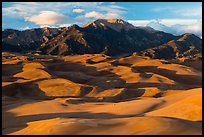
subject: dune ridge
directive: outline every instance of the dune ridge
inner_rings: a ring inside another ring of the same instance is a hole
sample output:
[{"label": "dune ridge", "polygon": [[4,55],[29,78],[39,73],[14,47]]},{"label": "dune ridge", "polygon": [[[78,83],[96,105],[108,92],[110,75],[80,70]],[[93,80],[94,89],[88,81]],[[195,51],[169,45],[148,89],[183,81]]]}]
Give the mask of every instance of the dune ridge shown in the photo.
[{"label": "dune ridge", "polygon": [[[132,134],[143,135],[159,135],[163,134],[168,135],[180,135],[189,134],[191,135],[202,134],[202,70],[180,63],[172,62],[160,59],[152,59],[135,55],[120,58],[112,57],[102,54],[89,54],[69,56],[55,56],[27,55],[13,54],[6,52],[2,52],[2,115],[3,123],[2,130],[3,134],[16,135],[37,135],[41,134],[45,135],[62,134],[82,134],[101,135],[106,134],[117,135],[121,134],[126,135]],[[202,67],[202,62],[197,64],[197,68]]]}]

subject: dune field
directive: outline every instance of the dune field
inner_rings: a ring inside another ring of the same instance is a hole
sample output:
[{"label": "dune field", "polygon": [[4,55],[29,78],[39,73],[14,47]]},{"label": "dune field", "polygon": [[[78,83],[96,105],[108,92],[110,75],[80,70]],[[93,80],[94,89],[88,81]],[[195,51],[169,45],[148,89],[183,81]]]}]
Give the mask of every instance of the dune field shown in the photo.
[{"label": "dune field", "polygon": [[102,54],[90,54],[67,56],[29,55],[25,55],[3,52],[2,57],[2,132],[6,135],[51,135],[55,134],[94,135],[116,135],[120,134],[125,135],[171,135],[169,134],[178,135],[187,134],[194,135],[198,135],[202,134],[202,61],[195,61],[187,64],[181,61],[169,61],[156,59],[152,59],[135,55],[120,57],[112,57]]}]

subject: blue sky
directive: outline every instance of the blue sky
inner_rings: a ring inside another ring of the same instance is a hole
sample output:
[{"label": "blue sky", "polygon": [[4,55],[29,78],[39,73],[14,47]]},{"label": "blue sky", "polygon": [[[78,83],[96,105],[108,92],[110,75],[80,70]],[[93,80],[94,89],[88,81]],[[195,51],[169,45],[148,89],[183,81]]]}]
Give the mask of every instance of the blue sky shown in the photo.
[{"label": "blue sky", "polygon": [[112,19],[113,18],[120,18],[125,20],[137,26],[145,26],[149,23],[153,21],[157,21],[157,23],[160,23],[169,27],[177,25],[185,26],[189,30],[192,28],[197,31],[200,29],[202,22],[202,2],[89,2],[27,2],[2,2],[2,29],[10,28],[23,30],[24,29],[42,27],[46,26],[51,27],[59,27],[68,26],[74,24],[82,25],[88,22],[88,21],[100,18]]}]

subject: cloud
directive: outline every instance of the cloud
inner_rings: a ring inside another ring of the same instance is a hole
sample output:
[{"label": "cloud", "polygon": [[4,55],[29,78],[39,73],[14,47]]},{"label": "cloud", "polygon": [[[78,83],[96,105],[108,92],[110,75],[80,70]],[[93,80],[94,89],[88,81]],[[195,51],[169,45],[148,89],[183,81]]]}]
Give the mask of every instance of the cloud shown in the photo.
[{"label": "cloud", "polygon": [[48,27],[49,28],[55,28],[64,27],[68,27],[72,25],[73,24],[65,24],[53,25],[49,25],[45,24],[47,25],[40,25],[40,28]]},{"label": "cloud", "polygon": [[105,16],[105,15],[100,13],[96,11],[91,11],[93,12],[89,12],[84,15],[85,18],[104,18]]},{"label": "cloud", "polygon": [[194,9],[180,10],[175,10],[174,12],[183,16],[202,16],[202,8],[201,7],[199,8]]},{"label": "cloud", "polygon": [[81,15],[74,18],[74,20],[78,22],[84,22],[84,20],[86,20],[85,16],[83,15]]},{"label": "cloud", "polygon": [[[70,15],[74,12],[82,12],[82,10],[91,12],[89,11],[94,11],[94,10],[98,11],[98,7],[108,6],[114,6],[114,5],[110,3],[98,2],[11,2],[10,1],[9,6],[5,7],[2,8],[2,16],[5,17],[13,18],[24,19],[28,21],[28,18],[31,18],[31,20],[33,16],[39,15],[44,11],[50,11],[51,8],[53,12],[55,12],[60,13],[64,15]],[[119,7],[115,6],[117,7],[112,7],[112,9],[120,8],[120,5]],[[7,3],[9,2],[5,2],[3,3]],[[40,21],[36,21],[34,22],[38,22]],[[110,10],[111,7],[109,7]],[[74,8],[75,10],[72,9]],[[112,12],[114,12],[113,10]]]},{"label": "cloud", "polygon": [[71,20],[66,16],[62,14],[52,11],[41,11],[40,14],[32,16],[33,17],[27,18],[27,20],[35,23],[39,25],[50,25],[59,24],[63,24],[69,21],[71,22]]},{"label": "cloud", "polygon": [[14,2],[12,3],[20,4],[33,5],[39,5],[39,3],[37,2]]},{"label": "cloud", "polygon": [[171,25],[179,24],[190,25],[195,23],[199,20],[195,19],[162,19],[158,21],[161,21],[159,22],[168,26],[173,26]]},{"label": "cloud", "polygon": [[128,22],[136,26],[149,26],[157,30],[163,31],[169,33],[171,33],[175,35],[181,35],[185,33],[192,33],[200,37],[202,37],[202,20],[200,19],[158,19],[156,20],[128,20]]},{"label": "cloud", "polygon": [[26,4],[17,4],[21,2],[19,2],[15,4],[14,4],[10,7],[2,8],[2,15],[4,16],[8,16],[16,18],[21,17],[21,18],[28,17],[36,13],[38,9],[36,6],[32,6],[32,8],[31,8]]},{"label": "cloud", "polygon": [[108,7],[111,7],[109,8],[120,9],[127,9],[125,7],[114,5],[112,5]]},{"label": "cloud", "polygon": [[90,18],[101,19],[110,19],[117,18],[121,18],[121,16],[119,14],[110,12],[105,14],[95,11],[92,11],[87,13],[83,16],[86,18]]},{"label": "cloud", "polygon": [[111,6],[97,6],[96,8],[100,11],[105,11],[111,13],[123,14],[127,12],[125,10],[127,9],[125,7],[113,5],[109,5]]},{"label": "cloud", "polygon": [[63,24],[59,25],[59,27],[68,27],[72,25],[73,24]]},{"label": "cloud", "polygon": [[145,26],[152,21],[154,20],[127,20],[127,21],[135,26]]},{"label": "cloud", "polygon": [[[5,25],[14,29],[13,25],[16,28],[21,28],[24,26],[28,26],[29,23],[30,25],[31,26],[36,27],[44,25],[51,25],[51,23],[53,27],[53,23],[57,23],[58,24],[54,24],[58,26],[61,24],[71,24],[69,23],[83,24],[91,19],[84,16],[86,15],[85,11],[88,13],[94,11],[95,11],[99,14],[93,17],[94,18],[98,18],[98,16],[104,18],[120,18],[123,13],[124,8],[123,7],[114,5],[116,3],[106,2],[53,2],[4,2],[3,5],[2,9],[2,13],[3,19],[9,20],[21,20],[21,23],[16,23],[15,25],[11,23]],[[73,12],[76,13],[81,13],[82,15],[74,17]],[[50,12],[43,12],[45,11],[52,11]],[[72,17],[72,19],[71,19],[67,17]],[[8,6],[3,6],[6,5]],[[2,21],[5,22],[4,20]]]},{"label": "cloud", "polygon": [[154,19],[152,20],[128,20],[129,23],[131,23],[136,26],[145,26],[149,23],[153,21],[157,21],[161,23],[166,25],[167,26],[171,26],[177,24],[183,24],[188,25],[196,23],[198,20],[199,19],[156,19],[156,20]]},{"label": "cloud", "polygon": [[174,13],[174,14],[183,16],[187,17],[190,16],[188,17],[198,16],[202,16],[202,6],[196,7],[197,8],[185,9],[181,9],[178,7],[173,7],[168,6],[164,7],[157,7],[152,9],[153,12],[165,12],[163,11],[167,12]]},{"label": "cloud", "polygon": [[82,9],[73,9],[72,12],[80,13],[85,11]]},{"label": "cloud", "polygon": [[180,35],[184,33],[192,33],[200,37],[202,37],[202,20],[197,20],[197,22],[190,24],[187,25],[183,24],[185,25],[179,24],[171,26],[171,28],[175,30],[177,35]]},{"label": "cloud", "polygon": [[39,3],[37,2],[22,2],[25,4],[35,5],[39,5]]},{"label": "cloud", "polygon": [[90,18],[101,19],[99,18],[108,19],[119,18],[123,18],[122,15],[123,14],[127,12],[123,10],[127,9],[121,6],[112,5],[110,6],[99,6],[97,7],[98,11],[91,11],[85,14],[84,17],[86,18]]},{"label": "cloud", "polygon": [[60,26],[52,25],[40,25],[40,28],[46,28],[44,27],[53,28],[58,28]]},{"label": "cloud", "polygon": [[24,27],[19,28],[19,30],[27,30],[32,28],[28,26],[24,26]]},{"label": "cloud", "polygon": [[[95,8],[99,5],[101,5],[101,3],[99,2],[62,2],[9,2],[10,5],[11,3],[11,5],[7,7],[3,7],[2,9],[3,13],[2,15],[10,16],[15,17],[29,17],[38,14],[42,11],[48,11],[51,9],[53,10],[51,11],[59,12],[62,14],[68,14],[72,12],[73,8],[80,8],[78,7],[85,9]],[[4,3],[8,3],[8,2],[4,2]],[[30,7],[31,6],[33,7]]]},{"label": "cloud", "polygon": [[157,7],[152,9],[153,12],[158,12],[165,11],[169,10],[168,11],[176,10],[175,9],[174,7],[166,6],[164,7]]}]

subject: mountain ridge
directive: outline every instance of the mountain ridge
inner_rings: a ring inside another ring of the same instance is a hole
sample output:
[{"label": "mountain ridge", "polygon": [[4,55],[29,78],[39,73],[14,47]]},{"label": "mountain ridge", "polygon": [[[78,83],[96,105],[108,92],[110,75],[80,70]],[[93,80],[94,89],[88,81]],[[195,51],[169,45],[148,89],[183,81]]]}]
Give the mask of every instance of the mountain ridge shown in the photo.
[{"label": "mountain ridge", "polygon": [[32,29],[21,31],[9,29],[2,31],[2,44],[3,42],[2,51],[27,52],[34,52],[38,51],[40,54],[59,55],[87,54],[95,54],[103,53],[112,56],[117,56],[121,54],[127,54],[131,55],[135,52],[139,52],[158,47],[162,45],[168,45],[170,41],[174,40],[176,41],[183,38],[184,41],[188,43],[187,45],[197,42],[200,48],[199,49],[200,53],[202,49],[202,40],[198,37],[194,37],[194,34],[184,34],[180,36],[175,36],[171,34],[160,31],[155,30],[150,27],[136,27],[129,23],[121,19],[100,19],[91,21],[81,27],[75,24],[69,27],[53,28],[46,27],[42,28]]}]

